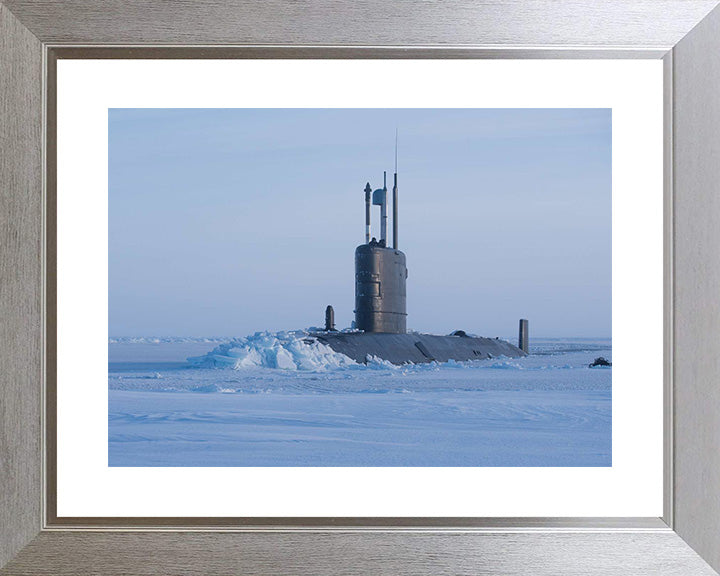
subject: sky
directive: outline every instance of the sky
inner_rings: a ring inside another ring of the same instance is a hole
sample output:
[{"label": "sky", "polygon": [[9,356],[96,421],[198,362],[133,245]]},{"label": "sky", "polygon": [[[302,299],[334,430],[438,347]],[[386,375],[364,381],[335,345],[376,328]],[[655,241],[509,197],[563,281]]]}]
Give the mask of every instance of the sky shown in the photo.
[{"label": "sky", "polygon": [[[516,335],[518,318],[529,318],[531,337],[611,337],[611,109],[109,109],[109,332],[109,336],[244,336],[259,331],[289,330],[323,325],[326,305],[334,305],[337,328],[349,327],[354,315],[354,247],[364,242],[364,186],[381,187],[384,169],[391,184],[395,158],[395,134],[398,130],[399,248],[406,254],[409,273],[407,284],[408,329],[442,335],[458,329],[488,337]],[[379,207],[373,207],[373,235],[379,236]]]}]

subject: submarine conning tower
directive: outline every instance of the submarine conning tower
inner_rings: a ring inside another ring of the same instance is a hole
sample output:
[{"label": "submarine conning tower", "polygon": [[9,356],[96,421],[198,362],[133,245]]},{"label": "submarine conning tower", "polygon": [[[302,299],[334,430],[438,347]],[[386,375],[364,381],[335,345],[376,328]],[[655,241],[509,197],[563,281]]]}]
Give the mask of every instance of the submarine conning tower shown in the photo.
[{"label": "submarine conning tower", "polygon": [[[384,177],[383,187],[373,191],[369,183],[365,186],[365,242],[355,249],[355,327],[366,332],[403,334],[407,332],[406,291],[407,268],[405,254],[398,250],[398,189],[396,172],[394,176],[393,197],[393,247],[388,247],[387,230],[387,192],[386,173]],[[380,207],[380,241],[371,236],[371,203]]]}]

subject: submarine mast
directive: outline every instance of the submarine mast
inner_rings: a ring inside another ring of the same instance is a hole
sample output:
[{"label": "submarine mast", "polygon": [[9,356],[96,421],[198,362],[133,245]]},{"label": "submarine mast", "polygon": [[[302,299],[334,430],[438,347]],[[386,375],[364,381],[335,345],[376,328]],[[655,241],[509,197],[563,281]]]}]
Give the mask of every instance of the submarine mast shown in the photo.
[{"label": "submarine mast", "polygon": [[405,255],[398,250],[398,192],[396,167],[393,190],[393,247],[388,247],[387,230],[387,185],[385,172],[383,186],[372,192],[372,204],[380,207],[381,238],[378,242],[371,234],[370,183],[365,186],[365,206],[366,224],[365,243],[355,249],[355,327],[366,332],[403,334],[407,332],[406,319],[406,286],[407,272]]},{"label": "submarine mast", "polygon": [[393,197],[393,247],[396,251],[399,249],[398,242],[398,169],[398,131],[396,127],[395,152],[395,167],[394,174]]}]

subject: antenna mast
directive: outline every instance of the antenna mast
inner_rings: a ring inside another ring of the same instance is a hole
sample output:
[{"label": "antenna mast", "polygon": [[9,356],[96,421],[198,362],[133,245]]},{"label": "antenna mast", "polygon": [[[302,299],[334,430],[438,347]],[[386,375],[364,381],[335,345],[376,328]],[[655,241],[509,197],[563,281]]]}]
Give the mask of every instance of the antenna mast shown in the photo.
[{"label": "antenna mast", "polygon": [[364,190],[365,194],[365,240],[366,244],[370,244],[371,234],[371,194],[372,190],[368,181]]},{"label": "antenna mast", "polygon": [[384,242],[384,245],[387,246],[387,191],[386,176],[386,172],[384,172],[383,180],[384,182],[382,191],[381,214],[381,242]]},{"label": "antenna mast", "polygon": [[395,174],[397,174],[398,162],[398,129],[396,126],[395,152]]},{"label": "antenna mast", "polygon": [[395,154],[395,167],[393,193],[393,248],[398,250],[398,192],[397,177],[398,167],[398,130],[396,127]]}]

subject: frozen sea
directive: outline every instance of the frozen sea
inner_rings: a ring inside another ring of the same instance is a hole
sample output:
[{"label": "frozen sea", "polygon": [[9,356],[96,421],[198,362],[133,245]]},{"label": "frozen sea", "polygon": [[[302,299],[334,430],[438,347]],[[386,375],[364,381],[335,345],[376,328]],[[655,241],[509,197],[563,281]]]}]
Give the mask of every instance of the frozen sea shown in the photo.
[{"label": "frozen sea", "polygon": [[361,366],[321,345],[306,346],[300,332],[257,335],[237,340],[165,338],[110,339],[109,346],[109,466],[611,466],[611,368],[588,368],[595,357],[612,358],[610,339],[532,339],[530,356],[520,359],[497,359],[459,363],[393,366],[377,360]]}]

